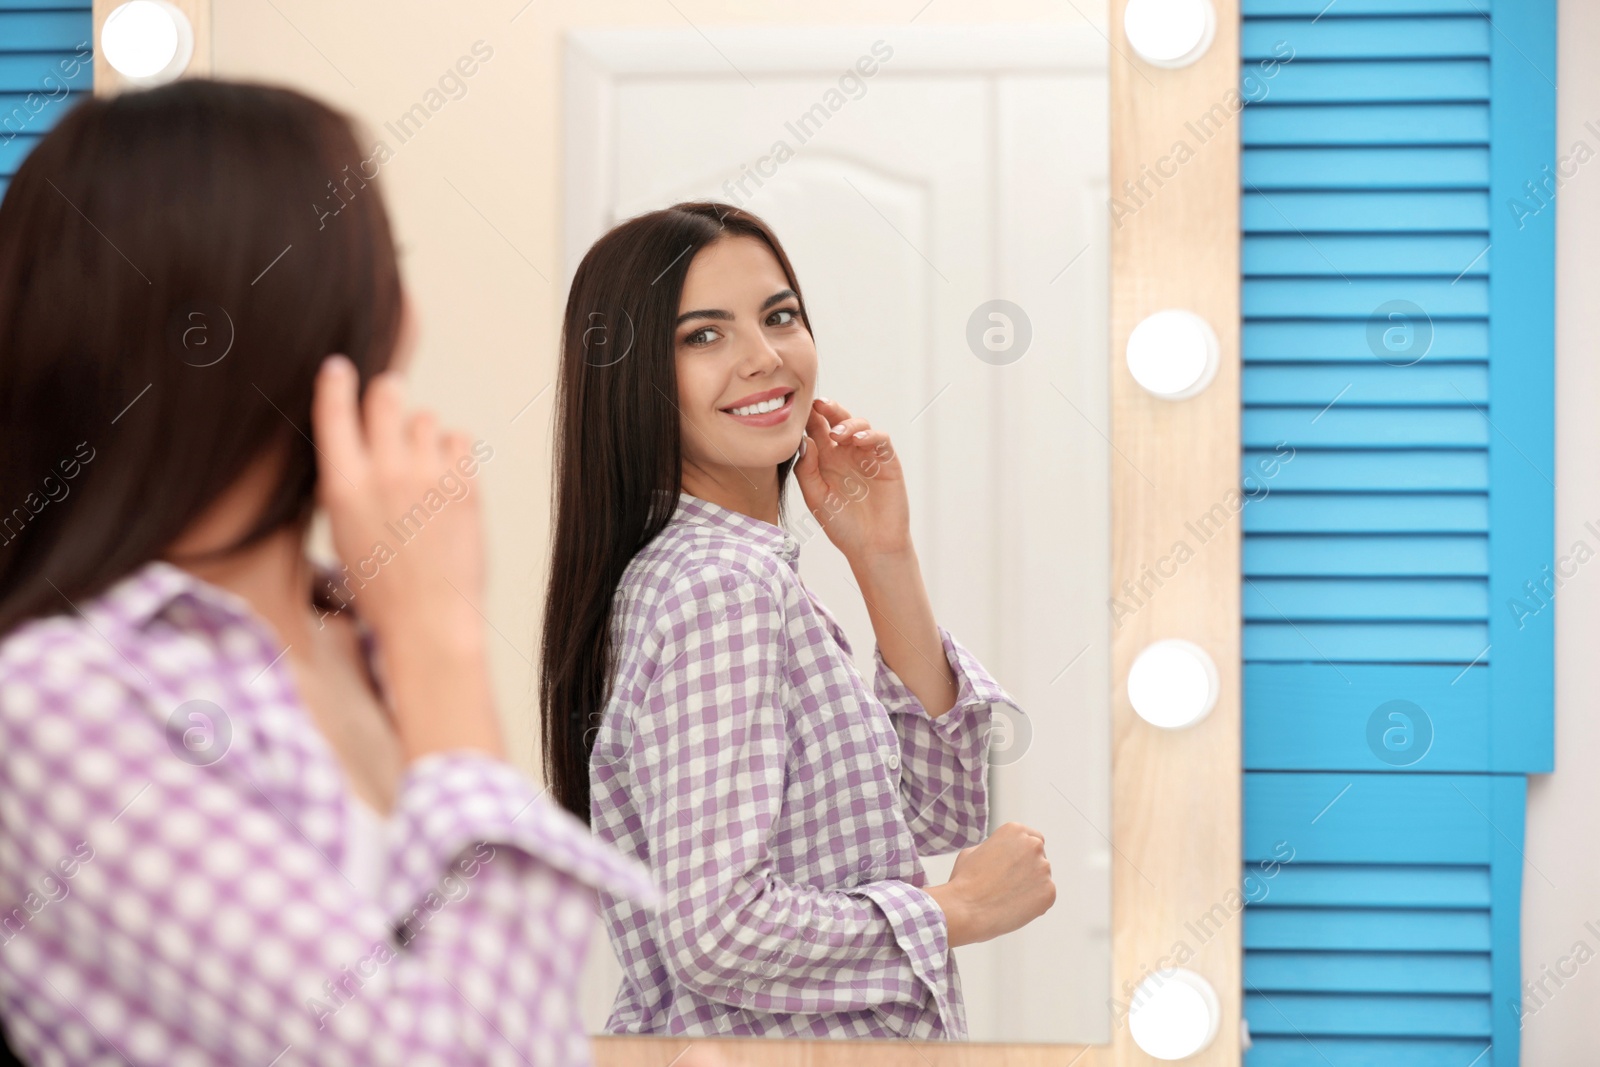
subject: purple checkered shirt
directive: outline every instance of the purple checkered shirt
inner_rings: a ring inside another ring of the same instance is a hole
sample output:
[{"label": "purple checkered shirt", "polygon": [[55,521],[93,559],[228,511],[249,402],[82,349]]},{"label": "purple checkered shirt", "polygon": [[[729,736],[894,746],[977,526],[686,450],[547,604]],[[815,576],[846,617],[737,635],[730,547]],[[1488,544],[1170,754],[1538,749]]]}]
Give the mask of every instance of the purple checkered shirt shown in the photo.
[{"label": "purple checkered shirt", "polygon": [[869,690],[854,667],[846,635],[799,578],[797,541],[781,529],[684,493],[669,525],[629,563],[613,602],[614,686],[591,753],[591,820],[597,834],[650,865],[662,894],[658,912],[601,891],[602,916],[625,973],[606,1029],[610,1032],[855,1037],[965,1038],[966,1021],[959,976],[948,946],[944,914],[930,895],[920,857],[978,844],[987,834],[987,733],[994,704],[1014,702],[942,627],[944,651],[960,687],[955,707],[933,719],[876,652],[876,684]]},{"label": "purple checkered shirt", "polygon": [[[378,900],[346,879],[346,805],[356,802],[340,764],[300,698],[276,637],[244,600],[163,561],[150,562],[72,613],[28,621],[0,641],[0,1010],[14,1049],[30,1064],[186,1065],[585,1064],[591,1059],[575,995],[602,889],[647,906],[656,894],[644,867],[604,846],[515,767],[470,749],[430,755],[407,766],[386,829],[386,874]],[[373,643],[367,634],[368,668],[380,682]]]}]

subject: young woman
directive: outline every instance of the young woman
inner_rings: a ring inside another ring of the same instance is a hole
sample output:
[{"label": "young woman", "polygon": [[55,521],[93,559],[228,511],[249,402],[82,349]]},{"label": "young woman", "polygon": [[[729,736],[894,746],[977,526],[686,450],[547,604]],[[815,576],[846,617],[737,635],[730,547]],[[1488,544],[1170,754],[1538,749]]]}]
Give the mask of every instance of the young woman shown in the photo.
[{"label": "young woman", "polygon": [[[0,1012],[12,1044],[28,1063],[583,1064],[590,1058],[574,998],[599,887],[643,906],[655,893],[642,866],[601,844],[504,759],[476,607],[484,592],[480,521],[470,481],[493,447],[441,429],[430,413],[407,413],[394,370],[406,362],[412,335],[384,207],[346,119],[315,101],[283,89],[192,80],[78,104],[26,159],[0,206],[0,912]],[[304,551],[308,522],[320,501],[344,570],[315,569]]]},{"label": "young woman", "polygon": [[[1038,917],[1055,899],[1041,836],[1015,823],[987,838],[987,736],[992,706],[1011,699],[934,619],[911,540],[904,477],[886,434],[815,392],[819,361],[796,277],[776,238],[759,219],[723,204],[687,203],[629,220],[602,237],[579,265],[567,305],[557,433],[557,508],[553,568],[545,619],[541,692],[548,777],[559,800],[605,839],[650,865],[662,894],[659,915],[602,893],[604,919],[625,973],[607,1028],[614,1032],[962,1038],[967,1034],[962,994],[950,947],[1002,935]],[[858,677],[844,633],[798,576],[799,543],[781,527],[783,487],[792,470],[809,509],[850,562],[877,636],[875,685]],[[919,856],[963,849],[947,885],[929,886]]]}]

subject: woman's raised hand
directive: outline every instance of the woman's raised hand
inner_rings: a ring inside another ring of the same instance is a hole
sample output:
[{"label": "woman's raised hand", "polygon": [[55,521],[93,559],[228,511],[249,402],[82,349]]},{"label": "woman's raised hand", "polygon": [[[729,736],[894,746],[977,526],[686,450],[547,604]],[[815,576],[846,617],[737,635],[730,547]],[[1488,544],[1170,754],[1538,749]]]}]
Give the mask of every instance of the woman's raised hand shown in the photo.
[{"label": "woman's raised hand", "polygon": [[316,379],[312,418],[318,457],[317,502],[328,514],[333,545],[350,578],[344,594],[377,636],[387,675],[396,728],[409,759],[450,748],[477,748],[502,757],[503,747],[489,686],[482,620],[473,601],[483,598],[484,577],[482,524],[469,472],[477,471],[470,440],[464,433],[441,431],[432,412],[406,413],[403,387],[395,373],[375,375],[361,399],[356,368],[342,355],[325,360]]},{"label": "woman's raised hand", "polygon": [[820,397],[815,399],[805,428],[804,453],[793,468],[807,506],[829,538],[855,567],[876,559],[907,554],[911,551],[910,517],[905,482],[899,459],[886,432],[873,428],[866,419],[854,417],[841,405]]}]

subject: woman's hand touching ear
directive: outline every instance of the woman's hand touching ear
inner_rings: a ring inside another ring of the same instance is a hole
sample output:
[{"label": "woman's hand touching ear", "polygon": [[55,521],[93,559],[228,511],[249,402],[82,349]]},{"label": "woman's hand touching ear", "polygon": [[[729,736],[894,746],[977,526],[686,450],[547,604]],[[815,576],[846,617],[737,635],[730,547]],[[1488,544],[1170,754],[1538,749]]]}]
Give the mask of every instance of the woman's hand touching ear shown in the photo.
[{"label": "woman's hand touching ear", "polygon": [[[432,412],[405,413],[403,386],[392,372],[375,376],[360,399],[357,369],[343,356],[327,358],[316,378],[312,417],[318,460],[317,501],[328,515],[334,548],[351,577],[352,606],[377,635],[399,737],[410,760],[432,751],[470,747],[503,757],[503,746],[490,692],[481,618],[471,598],[481,599],[484,579],[481,521],[475,492],[458,496],[448,489],[463,480],[458,463],[471,456],[471,442],[464,433],[441,431]],[[446,502],[435,510],[427,505],[431,495]]]}]

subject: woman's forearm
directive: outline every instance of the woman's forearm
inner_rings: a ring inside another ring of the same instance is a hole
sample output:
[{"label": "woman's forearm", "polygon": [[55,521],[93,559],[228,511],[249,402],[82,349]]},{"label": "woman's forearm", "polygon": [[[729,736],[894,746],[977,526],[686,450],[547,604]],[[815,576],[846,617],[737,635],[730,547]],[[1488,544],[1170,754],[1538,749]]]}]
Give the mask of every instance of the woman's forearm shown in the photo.
[{"label": "woman's forearm", "polygon": [[908,548],[902,552],[852,562],[852,568],[863,595],[883,659],[932,717],[939,717],[954,706],[958,685],[946,655],[914,549]]}]

